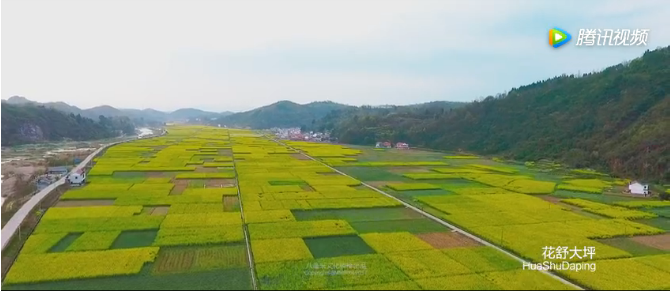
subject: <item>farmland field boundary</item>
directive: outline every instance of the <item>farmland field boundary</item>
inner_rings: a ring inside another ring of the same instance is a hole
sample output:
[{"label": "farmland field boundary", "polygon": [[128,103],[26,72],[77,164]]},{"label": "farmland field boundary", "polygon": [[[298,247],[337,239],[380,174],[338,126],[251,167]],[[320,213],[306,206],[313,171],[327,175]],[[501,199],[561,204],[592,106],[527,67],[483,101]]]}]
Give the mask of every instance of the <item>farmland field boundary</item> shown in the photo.
[{"label": "farmland field boundary", "polygon": [[[113,145],[119,144],[128,141],[121,141],[119,142],[107,144],[102,146],[92,153],[70,172],[57,181],[38,192],[19,209],[10,219],[2,230],[2,252],[10,251],[10,256],[3,256],[2,279],[4,280],[6,274],[14,263],[23,247],[23,245],[37,225],[41,220],[41,216],[33,214],[36,208],[42,209],[42,206],[50,207],[57,202],[60,197],[64,192],[62,187],[68,187],[65,181],[68,175],[84,168],[98,155],[107,148]],[[21,230],[26,224],[30,224],[27,227],[28,233],[21,235]],[[15,253],[9,246],[19,244],[18,245]],[[53,203],[44,204],[45,200],[54,199]],[[31,223],[26,223],[32,215],[37,219],[32,219]],[[18,240],[14,241],[15,237]]]},{"label": "farmland field boundary", "polygon": [[243,207],[242,199],[239,184],[239,178],[237,174],[235,159],[233,153],[233,163],[235,166],[235,181],[240,208],[241,216],[243,224],[242,227],[244,235],[247,248],[247,254],[250,270],[252,285],[254,290],[258,290],[257,281],[256,282],[255,264],[251,248],[249,234]]},{"label": "farmland field boundary", "polygon": [[[17,232],[21,225],[31,212],[51,193],[60,186],[65,184],[66,179],[68,175],[64,175],[64,176],[37,193],[18,210],[1,230],[2,236],[2,249],[3,251]],[[99,148],[78,165],[68,174],[73,173],[82,169],[91,162],[94,157],[95,157],[108,147],[118,143],[111,143],[103,146]]]},{"label": "farmland field boundary", "polygon": [[[361,181],[361,184],[368,188],[395,200],[407,207],[427,217],[436,222],[448,227],[454,231],[470,238],[486,246],[493,248],[522,263],[527,263],[532,264],[532,263],[512,253],[462,229],[416,207],[386,192]],[[312,160],[317,162],[335,171],[340,174],[351,178],[355,178],[335,168],[328,165],[317,159],[312,157],[301,150],[296,149],[276,139],[270,139],[275,142],[285,146],[298,152]],[[553,273],[543,270],[538,270],[541,272],[569,286],[576,288],[580,290],[584,290],[584,288]]]},{"label": "farmland field boundary", "polygon": [[[36,207],[53,191],[60,186],[65,184],[66,179],[68,175],[77,171],[81,170],[89,164],[97,156],[106,149],[112,146],[137,139],[131,139],[103,145],[91,154],[66,175],[37,193],[18,210],[1,230],[1,249],[4,250],[14,236],[18,231],[23,222]],[[164,131],[159,135],[153,136],[145,138],[151,138],[164,135],[166,131]]]},{"label": "farmland field boundary", "polygon": [[67,191],[67,185],[64,184],[57,187],[46,196],[29,214],[20,225],[16,235],[12,238],[9,241],[6,248],[2,250],[2,279],[4,280],[5,276],[17,258],[26,241],[40,222],[42,217],[36,213],[35,209],[43,210],[51,207],[57,203],[61,195]]}]

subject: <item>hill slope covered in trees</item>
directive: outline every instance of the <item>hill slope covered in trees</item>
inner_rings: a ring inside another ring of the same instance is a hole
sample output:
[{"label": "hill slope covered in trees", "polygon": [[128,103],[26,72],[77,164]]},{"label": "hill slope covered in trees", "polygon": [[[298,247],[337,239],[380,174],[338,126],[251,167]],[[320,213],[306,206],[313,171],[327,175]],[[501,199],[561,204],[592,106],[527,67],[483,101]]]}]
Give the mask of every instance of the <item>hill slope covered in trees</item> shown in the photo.
[{"label": "hill slope covered in trees", "polygon": [[220,118],[211,122],[214,124],[219,124],[231,127],[248,127],[262,129],[276,127],[292,127],[309,126],[314,122],[334,110],[350,108],[351,106],[330,102],[314,102],[302,105],[289,101],[280,101],[272,104],[245,112],[237,113]]},{"label": "hill slope covered in trees", "polygon": [[67,114],[56,109],[33,105],[13,105],[2,101],[2,127],[2,146],[6,146],[46,141],[56,141],[65,139],[80,140],[89,140],[106,138],[118,136],[122,133],[129,134],[134,134],[135,128],[132,122],[126,117],[118,117],[110,118],[102,116],[95,120],[73,114]]},{"label": "hill slope covered in trees", "polygon": [[578,76],[562,76],[514,89],[498,98],[490,97],[457,109],[428,108],[406,112],[383,112],[361,109],[337,116],[330,116],[318,122],[324,129],[331,129],[341,142],[359,144],[373,144],[378,140],[406,141],[415,146],[444,150],[464,150],[487,155],[499,155],[521,160],[555,159],[576,167],[590,167],[608,170],[617,175],[670,182],[670,46],[658,50],[646,52],[643,56],[628,63],[616,65],[601,72]]}]

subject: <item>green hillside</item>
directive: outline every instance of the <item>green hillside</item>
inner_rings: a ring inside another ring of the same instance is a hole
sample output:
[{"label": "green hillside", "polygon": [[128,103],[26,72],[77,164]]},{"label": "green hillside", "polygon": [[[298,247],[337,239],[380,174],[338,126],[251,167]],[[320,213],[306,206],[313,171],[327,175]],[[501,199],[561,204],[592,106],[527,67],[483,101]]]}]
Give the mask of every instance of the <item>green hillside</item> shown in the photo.
[{"label": "green hillside", "polygon": [[96,120],[85,118],[80,115],[68,114],[55,109],[32,105],[13,105],[2,101],[2,146],[48,141],[56,141],[65,139],[80,140],[88,140],[99,139],[117,136],[123,133],[134,134],[135,128],[128,118],[114,118],[100,117]]},{"label": "green hillside", "polygon": [[562,76],[516,88],[498,98],[490,97],[458,109],[427,108],[408,112],[386,112],[359,110],[320,122],[325,128],[332,129],[335,136],[345,143],[372,144],[377,140],[405,141],[415,146],[446,150],[461,149],[488,155],[499,155],[522,160],[555,159],[576,167],[593,167],[621,175],[656,180],[670,181],[670,69],[670,46],[658,50],[646,52],[643,56],[628,63],[616,65],[601,72],[577,76]]},{"label": "green hillside", "polygon": [[263,128],[282,127],[292,127],[309,126],[318,119],[322,118],[332,111],[352,107],[332,102],[314,102],[303,105],[288,101],[280,101],[273,104],[255,109],[250,111],[234,114],[217,119],[213,123],[224,125],[231,127],[247,127],[263,129]]}]

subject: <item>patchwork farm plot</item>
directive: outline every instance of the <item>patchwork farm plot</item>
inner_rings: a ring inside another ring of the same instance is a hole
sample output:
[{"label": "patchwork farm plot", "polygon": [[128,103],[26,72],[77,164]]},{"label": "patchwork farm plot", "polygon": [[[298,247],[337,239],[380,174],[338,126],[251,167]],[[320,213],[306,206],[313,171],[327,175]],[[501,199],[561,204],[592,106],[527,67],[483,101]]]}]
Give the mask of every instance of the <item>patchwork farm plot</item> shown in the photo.
[{"label": "patchwork farm plot", "polygon": [[[602,265],[603,273],[559,273],[563,277],[588,288],[611,289],[612,281],[627,276],[636,277],[637,283],[620,282],[619,288],[668,288],[669,254],[663,247],[665,230],[641,222],[666,218],[647,209],[664,209],[668,205],[627,199],[616,199],[617,204],[573,195],[603,195],[563,188],[563,196],[556,195],[558,185],[607,189],[611,184],[603,177],[582,178],[572,173],[569,178],[541,179],[551,174],[474,157],[408,150],[403,153],[303,142],[278,142],[250,131],[194,126],[169,127],[167,136],[116,145],[97,158],[86,186],[66,192],[56,206],[47,211],[2,283],[4,289],[339,289],[343,290],[480,289],[572,289],[557,279],[537,271],[523,270],[520,262],[498,250],[483,245],[362,184],[368,182],[394,196],[532,261],[540,261],[544,245],[596,246],[596,262]],[[636,246],[645,245],[644,252],[627,249],[632,243],[611,240],[635,239]],[[323,163],[338,167],[352,176],[341,175]]]},{"label": "patchwork farm plot", "polygon": [[[49,209],[25,244],[19,256],[4,279],[3,289],[252,289],[252,283],[239,203],[229,132],[205,127],[170,127],[168,136],[125,143],[110,148],[96,159],[85,186],[67,191],[56,206]],[[227,183],[207,186],[212,180],[228,179]]]},{"label": "patchwork farm plot", "polygon": [[[538,288],[548,286],[559,289],[569,287],[539,272],[531,272],[524,279],[518,271],[522,264],[493,249],[483,246],[416,212],[403,206],[395,200],[361,185],[360,181],[340,174],[319,162],[301,156],[296,151],[276,142],[256,136],[231,135],[245,221],[248,228],[255,269],[260,289],[414,289],[430,288],[435,284],[451,285],[458,284],[464,288],[477,288],[482,284],[495,288],[504,288],[494,279],[503,276],[511,276]],[[348,155],[356,155],[360,151],[344,148],[323,148],[318,144],[302,144],[290,143],[318,157],[340,159]],[[489,266],[482,269],[475,264]]]},{"label": "patchwork farm plot", "polygon": [[[336,151],[342,146],[291,142],[293,146],[340,170],[450,223],[460,227],[524,258],[536,262],[546,261],[543,255],[543,246],[595,247],[596,253],[592,261],[604,266],[604,272],[588,272],[560,271],[561,276],[583,287],[597,289],[619,288],[648,289],[652,288],[665,289],[670,288],[670,253],[667,244],[668,217],[662,215],[670,209],[668,202],[606,194],[614,188],[626,184],[625,180],[613,179],[604,174],[585,170],[565,170],[560,165],[527,163],[523,165],[504,162],[498,159],[490,160],[469,155],[447,155],[416,150],[380,151],[357,146],[358,153],[344,152],[339,156],[328,155]],[[573,262],[593,262],[586,258],[572,257]],[[632,265],[639,266],[643,272],[631,272]]]}]

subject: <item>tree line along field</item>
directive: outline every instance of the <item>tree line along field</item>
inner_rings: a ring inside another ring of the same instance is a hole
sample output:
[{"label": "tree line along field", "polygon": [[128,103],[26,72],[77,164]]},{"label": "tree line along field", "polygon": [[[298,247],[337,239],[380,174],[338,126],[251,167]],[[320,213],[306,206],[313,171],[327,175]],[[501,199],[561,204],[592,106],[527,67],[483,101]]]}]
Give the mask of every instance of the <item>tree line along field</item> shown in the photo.
[{"label": "tree line along field", "polygon": [[[57,205],[46,212],[3,281],[4,289],[265,289],[571,289],[558,280],[538,271],[522,270],[522,263],[495,249],[480,244],[361,184],[367,181],[389,193],[531,261],[541,261],[543,245],[596,246],[598,271],[558,274],[581,286],[596,289],[628,288],[637,289],[667,289],[670,275],[664,204],[624,199],[587,199],[603,195],[557,188],[557,184],[603,189],[620,182],[604,177],[583,179],[576,174],[565,177],[525,167],[507,165],[473,157],[455,158],[436,153],[413,151],[398,153],[307,142],[278,142],[250,131],[194,126],[169,127],[167,136],[116,145],[96,159],[86,186],[66,192]],[[323,163],[338,167],[354,177],[341,175]]]}]

